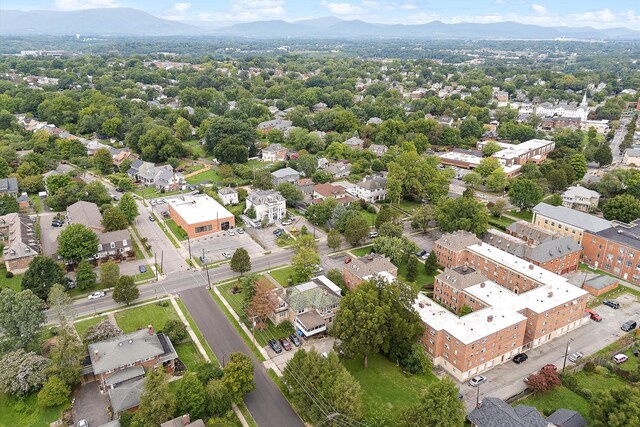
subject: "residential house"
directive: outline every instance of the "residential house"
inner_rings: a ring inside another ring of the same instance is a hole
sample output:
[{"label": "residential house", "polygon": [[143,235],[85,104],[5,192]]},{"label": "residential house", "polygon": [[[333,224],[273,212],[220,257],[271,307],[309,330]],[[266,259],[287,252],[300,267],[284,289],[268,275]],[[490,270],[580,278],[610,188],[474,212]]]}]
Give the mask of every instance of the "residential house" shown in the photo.
[{"label": "residential house", "polygon": [[397,267],[387,258],[382,255],[373,253],[359,258],[353,258],[351,262],[343,266],[343,273],[345,284],[349,290],[353,290],[363,282],[372,276],[387,273],[397,278],[398,271]]},{"label": "residential house", "polygon": [[7,272],[15,274],[19,274],[23,273],[27,270],[32,259],[41,252],[41,247],[37,238],[35,224],[28,215],[20,213],[10,213],[0,217],[0,235],[3,237],[1,242],[4,246],[3,251],[3,258]]},{"label": "residential house", "polygon": [[635,166],[640,167],[640,149],[638,148],[629,148],[625,150],[622,161],[623,164],[631,166]]},{"label": "residential house", "polygon": [[597,209],[601,194],[597,192],[583,187],[579,185],[569,187],[562,195],[562,206],[573,209],[585,212],[590,212]]},{"label": "residential house", "polygon": [[279,119],[271,120],[259,123],[257,126],[258,131],[265,134],[274,129],[280,130],[284,132],[291,128],[293,124],[292,121],[288,120]]},{"label": "residential house", "polygon": [[95,257],[97,259],[112,257],[126,257],[128,252],[132,251],[132,240],[128,230],[118,230],[109,232],[98,234],[99,243]]},{"label": "residential house", "polygon": [[370,203],[374,203],[378,201],[386,199],[386,187],[387,179],[379,176],[365,176],[361,182],[357,183],[354,187],[355,196]]},{"label": "residential house", "polygon": [[338,203],[348,205],[355,200],[355,199],[348,194],[344,186],[328,183],[324,183],[322,184],[316,184],[313,188],[313,203],[319,203],[323,200],[330,198],[334,198]]},{"label": "residential house", "polygon": [[22,192],[20,196],[17,197],[17,201],[18,203],[19,209],[25,210],[29,208],[30,204],[30,200],[27,193],[26,192]]},{"label": "residential house", "polygon": [[[142,376],[137,376],[137,377],[121,382],[115,387],[107,389],[112,412],[116,417],[125,412],[131,412],[136,411],[140,403],[140,399],[146,382],[146,377]],[[140,373],[144,374],[143,368]]]},{"label": "residential house", "polygon": [[84,225],[97,233],[101,233],[104,232],[104,228],[102,224],[102,216],[97,205],[94,203],[83,201],[78,201],[67,208],[66,216],[68,224],[77,223]]},{"label": "residential house", "polygon": [[261,160],[265,162],[278,162],[286,160],[287,154],[288,149],[280,144],[272,144],[262,149],[262,155]]},{"label": "residential house", "polygon": [[287,168],[280,169],[273,172],[271,174],[274,186],[278,187],[277,186],[283,183],[288,182],[294,184],[300,179],[300,173],[294,169],[289,167],[285,167]]},{"label": "residential house", "polygon": [[171,191],[176,191],[182,188],[182,186],[186,184],[186,180],[182,174],[174,171],[173,167],[168,164],[161,166],[156,166],[154,165],[138,171],[135,176],[142,184],[149,186],[155,186],[158,190]]},{"label": "residential house", "polygon": [[565,408],[560,408],[553,413],[547,417],[547,422],[551,425],[558,427],[587,427],[588,423],[584,417],[579,413],[573,410],[563,409]]},{"label": "residential house", "polygon": [[322,158],[318,158],[318,169],[326,169],[329,165],[329,160],[323,157]]},{"label": "residential house", "polygon": [[621,279],[630,281],[636,284],[640,284],[640,218],[628,224],[613,222],[609,227],[599,230],[585,230],[582,239],[582,245],[584,249],[583,262],[594,268],[598,268]]},{"label": "residential house", "polygon": [[438,123],[443,126],[451,127],[452,126],[454,121],[452,117],[445,116],[441,116],[437,118]]},{"label": "residential house", "polygon": [[260,190],[249,193],[245,201],[246,202],[245,213],[253,207],[255,211],[257,220],[261,221],[265,219],[269,222],[280,220],[286,216],[286,200],[278,191],[272,190]]},{"label": "residential house", "polygon": [[223,187],[218,190],[218,195],[222,201],[223,205],[237,205],[239,202],[238,192],[236,189],[229,187]]},{"label": "residential house", "polygon": [[364,142],[363,140],[359,138],[354,136],[344,141],[344,144],[353,149],[362,150],[364,147]]},{"label": "residential house", "polygon": [[374,153],[377,157],[381,157],[388,151],[388,147],[384,145],[375,144],[371,144],[368,149],[370,151]]},{"label": "residential house", "polygon": [[312,111],[314,112],[318,112],[326,110],[328,107],[328,105],[326,103],[320,102],[315,104],[312,107]]},{"label": "residential house", "polygon": [[177,417],[173,419],[160,424],[160,427],[206,427],[203,420],[200,419],[193,421],[190,420],[190,414],[184,414],[184,415]]},{"label": "residential house", "polygon": [[587,231],[595,233],[605,230],[611,227],[611,222],[587,213],[585,213],[561,206],[554,206],[544,203],[540,203],[532,209],[533,215],[532,223],[549,231],[565,236],[570,236],[579,243],[583,243],[583,234]]},{"label": "residential house", "polygon": [[115,166],[119,168],[123,163],[126,159],[127,160],[133,161],[138,159],[138,156],[127,149],[120,149],[122,150],[118,150],[118,152],[113,155],[112,161]]},{"label": "residential house", "polygon": [[277,325],[284,321],[288,321],[307,338],[331,329],[341,298],[341,289],[325,276],[318,276],[310,281],[299,285],[286,288],[279,288],[274,291],[278,296],[278,306],[271,315],[271,320]]},{"label": "residential house", "polygon": [[372,117],[365,123],[367,124],[380,125],[383,121],[383,120],[377,117]]},{"label": "residential house", "polygon": [[6,178],[0,178],[0,195],[10,195],[16,197],[19,191],[18,186],[18,181],[16,177],[10,177]]},{"label": "residential house", "polygon": [[347,177],[350,175],[352,167],[350,163],[343,161],[339,161],[329,165],[324,169],[324,171],[333,175],[334,179],[338,179]]},{"label": "residential house", "polygon": [[130,167],[127,171],[127,173],[132,179],[140,181],[140,178],[138,177],[139,173],[155,167],[155,164],[150,162],[146,162],[140,159],[135,159],[132,163]]},{"label": "residential house", "polygon": [[518,405],[514,407],[502,400],[494,397],[484,397],[482,401],[466,416],[472,427],[547,427],[550,425],[536,408],[523,405]]},{"label": "residential house", "polygon": [[296,184],[298,188],[302,191],[305,196],[309,196],[312,195],[314,187],[314,183],[312,179],[308,178],[303,178],[298,180]]}]

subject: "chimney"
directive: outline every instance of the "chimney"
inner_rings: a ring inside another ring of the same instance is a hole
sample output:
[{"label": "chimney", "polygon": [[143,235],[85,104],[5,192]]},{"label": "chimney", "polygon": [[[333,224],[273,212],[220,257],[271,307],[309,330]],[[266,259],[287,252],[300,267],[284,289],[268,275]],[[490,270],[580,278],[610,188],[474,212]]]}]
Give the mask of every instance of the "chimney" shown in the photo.
[{"label": "chimney", "polygon": [[99,352],[98,350],[94,350],[94,360],[97,361],[100,359]]},{"label": "chimney", "polygon": [[547,297],[550,298],[553,296],[553,292],[548,292]]},{"label": "chimney", "polygon": [[493,320],[493,315],[489,315],[487,318],[487,322],[492,322]]},{"label": "chimney", "polygon": [[464,265],[463,266],[462,271],[465,272],[469,271],[468,270],[468,266],[466,264]]},{"label": "chimney", "polygon": [[153,335],[154,333],[153,326],[149,324],[147,328],[148,329],[148,333],[149,335]]},{"label": "chimney", "polygon": [[481,288],[484,288],[485,286],[485,282],[482,282],[480,285]]},{"label": "chimney", "polygon": [[190,424],[190,415],[187,413],[182,416],[182,420],[183,426],[186,426]]},{"label": "chimney", "polygon": [[529,269],[532,270],[534,269],[534,265],[533,264],[529,264]]}]

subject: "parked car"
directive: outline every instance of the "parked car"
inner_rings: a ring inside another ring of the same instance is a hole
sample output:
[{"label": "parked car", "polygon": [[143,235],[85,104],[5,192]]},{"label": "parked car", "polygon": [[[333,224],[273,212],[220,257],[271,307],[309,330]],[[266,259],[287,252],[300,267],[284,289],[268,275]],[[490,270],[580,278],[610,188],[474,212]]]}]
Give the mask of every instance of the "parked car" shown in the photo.
[{"label": "parked car", "polygon": [[624,354],[620,353],[613,356],[612,358],[616,364],[620,364],[623,363],[628,360],[628,356],[627,356]]},{"label": "parked car", "polygon": [[373,231],[369,233],[368,237],[371,238],[377,238],[379,235],[379,233],[375,231]]},{"label": "parked car", "polygon": [[276,229],[273,233],[276,237],[280,237],[281,236],[284,234],[284,230],[282,229]]},{"label": "parked car", "polygon": [[426,254],[427,254],[427,251],[425,250],[421,250],[417,252],[416,251],[416,255],[417,257],[421,257]]},{"label": "parked car", "polygon": [[67,280],[67,289],[70,290],[76,288],[76,283],[73,279],[69,278]]},{"label": "parked car", "polygon": [[51,222],[51,226],[54,227],[62,227],[64,223],[63,221],[58,220],[54,220]]},{"label": "parked car", "polygon": [[83,419],[78,422],[77,427],[89,427],[89,425],[87,421]]},{"label": "parked car", "polygon": [[293,223],[292,222],[290,219],[285,219],[281,221],[281,223],[283,226],[287,226]]},{"label": "parked car", "polygon": [[476,387],[483,383],[487,381],[487,378],[481,375],[476,375],[469,381],[469,385],[473,387]]},{"label": "parked car", "polygon": [[236,227],[236,232],[239,234],[244,234],[244,229],[239,227],[237,229]]},{"label": "parked car", "polygon": [[156,200],[152,200],[150,203],[151,203],[151,206],[155,206],[157,205],[157,201]]},{"label": "parked car", "polygon": [[235,232],[234,231],[230,229],[230,230],[227,231],[227,234],[230,236],[235,236]]},{"label": "parked car", "polygon": [[614,301],[609,300],[605,300],[604,299],[603,304],[615,309],[619,309],[620,308],[620,304]]},{"label": "parked car", "polygon": [[516,355],[512,359],[514,363],[519,364],[527,360],[528,359],[528,355],[524,353],[520,353]]},{"label": "parked car", "polygon": [[227,259],[231,258],[232,255],[228,252],[224,252],[223,251],[222,256]]},{"label": "parked car", "polygon": [[280,338],[279,341],[284,350],[289,351],[293,348],[287,339],[288,338]]},{"label": "parked car", "polygon": [[315,273],[319,273],[323,271],[323,267],[322,266],[318,264],[315,264],[311,267],[313,267],[313,272]]},{"label": "parked car", "polygon": [[153,222],[154,220],[155,222],[155,218],[153,216],[149,216],[148,219]]},{"label": "parked car", "polygon": [[147,270],[145,266],[144,265],[140,265],[139,268],[139,272],[141,273],[145,273]]},{"label": "parked car", "polygon": [[98,292],[94,292],[88,295],[88,300],[92,300],[101,298],[106,296],[106,293],[103,291],[96,291]]},{"label": "parked car", "polygon": [[275,339],[271,339],[267,341],[269,345],[275,353],[280,353],[283,351],[281,346]]},{"label": "parked car", "polygon": [[125,191],[124,189],[120,188],[116,188],[115,191],[122,193],[126,192]]},{"label": "parked car", "polygon": [[431,252],[427,252],[420,257],[422,260],[426,260],[429,257],[430,253]]},{"label": "parked car", "polygon": [[624,332],[628,332],[633,330],[636,328],[637,324],[635,321],[631,320],[629,320],[622,325],[621,328]]},{"label": "parked car", "polygon": [[322,352],[321,355],[322,357],[327,358],[328,358],[328,353],[326,352]]},{"label": "parked car", "polygon": [[574,363],[583,358],[584,356],[584,354],[580,352],[575,352],[568,357],[569,361],[574,362]]},{"label": "parked car", "polygon": [[592,310],[588,309],[584,311],[589,315],[590,319],[594,320],[594,321],[598,322],[602,321],[602,317],[599,314]]},{"label": "parked car", "polygon": [[300,340],[296,334],[294,333],[292,333],[289,337],[290,342],[294,344],[293,345],[297,347],[301,346],[301,344]]},{"label": "parked car", "polygon": [[352,262],[352,258],[350,257],[346,257],[344,261],[345,264],[348,264]]},{"label": "parked car", "polygon": [[481,193],[477,193],[476,195],[478,195],[476,196],[482,199],[486,199],[487,197],[486,195]]}]

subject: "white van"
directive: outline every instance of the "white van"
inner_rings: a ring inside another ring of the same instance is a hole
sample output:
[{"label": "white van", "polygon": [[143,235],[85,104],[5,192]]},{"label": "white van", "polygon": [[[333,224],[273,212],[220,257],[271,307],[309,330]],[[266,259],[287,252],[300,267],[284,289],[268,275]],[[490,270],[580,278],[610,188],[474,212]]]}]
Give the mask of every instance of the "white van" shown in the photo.
[{"label": "white van", "polygon": [[620,364],[628,360],[628,356],[627,356],[623,354],[617,354],[612,357],[614,361],[616,364]]}]

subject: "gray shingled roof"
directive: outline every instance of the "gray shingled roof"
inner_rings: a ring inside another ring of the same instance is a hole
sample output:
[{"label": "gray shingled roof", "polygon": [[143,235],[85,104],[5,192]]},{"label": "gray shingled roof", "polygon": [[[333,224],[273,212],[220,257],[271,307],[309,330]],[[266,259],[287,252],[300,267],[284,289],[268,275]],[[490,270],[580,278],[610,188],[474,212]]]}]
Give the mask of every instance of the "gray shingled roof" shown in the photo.
[{"label": "gray shingled roof", "polygon": [[145,328],[134,332],[89,345],[88,349],[93,369],[94,375],[118,368],[123,367],[142,360],[159,356],[165,353],[162,343],[157,334],[150,334]]},{"label": "gray shingled roof", "polygon": [[588,424],[582,415],[575,411],[562,408],[556,411],[547,418],[547,422],[551,423],[559,427],[586,427]]},{"label": "gray shingled roof", "polygon": [[114,413],[119,413],[137,406],[140,404],[140,398],[146,381],[146,377],[142,377],[142,378],[123,383],[116,387],[109,390],[109,396],[111,401],[111,405]]},{"label": "gray shingled roof", "polygon": [[477,235],[467,231],[460,230],[452,233],[444,234],[441,238],[436,241],[436,245],[441,245],[455,252],[463,250],[469,246],[479,243],[481,240],[475,236]]},{"label": "gray shingled roof", "polygon": [[4,242],[3,256],[5,261],[32,256],[39,254],[41,249],[39,242],[36,236],[35,225],[28,215],[20,213],[10,213],[0,217],[0,228],[7,228],[7,238]]},{"label": "gray shingled roof", "polygon": [[455,288],[460,290],[485,282],[489,279],[479,272],[468,266],[466,273],[464,270],[464,266],[453,269],[444,269],[446,270],[435,277]]},{"label": "gray shingled roof", "polygon": [[67,213],[71,223],[77,223],[82,224],[90,228],[98,229],[102,229],[102,216],[96,204],[94,203],[83,201],[79,201],[67,207]]},{"label": "gray shingled roof", "polygon": [[520,239],[497,230],[491,229],[486,232],[482,240],[487,243],[517,257],[529,259],[536,262],[543,263],[571,253],[580,251],[583,248],[572,238],[567,236],[545,241],[537,245],[529,245]]},{"label": "gray shingled roof", "polygon": [[390,272],[397,270],[396,266],[387,258],[379,254],[370,254],[362,257],[353,259],[348,268],[349,268],[360,278],[383,272],[383,271]]},{"label": "gray shingled roof", "polygon": [[0,181],[0,193],[14,193],[18,192],[18,182],[16,177],[11,177],[7,178],[1,178]]},{"label": "gray shingled roof", "polygon": [[602,289],[607,287],[618,281],[619,279],[606,275],[600,275],[586,281],[585,284],[595,289]]},{"label": "gray shingled roof", "polygon": [[560,206],[554,206],[544,203],[540,203],[533,208],[533,212],[550,219],[554,220],[585,230],[597,232],[605,229],[611,227],[611,223],[604,219],[572,209]]},{"label": "gray shingled roof", "polygon": [[507,227],[507,231],[509,231],[514,234],[518,236],[523,236],[534,241],[539,243],[544,241],[553,239],[554,235],[553,233],[545,229],[523,220],[521,220],[511,224]]},{"label": "gray shingled roof", "polygon": [[283,178],[288,177],[294,175],[300,175],[298,171],[289,167],[285,167],[287,168],[280,169],[273,172],[270,174],[277,178]]},{"label": "gray shingled roof", "polygon": [[469,421],[479,427],[546,427],[547,423],[543,416],[535,408],[519,405],[514,408],[502,400],[494,397],[487,397],[482,400],[482,404],[479,408],[475,408],[467,417]]}]

